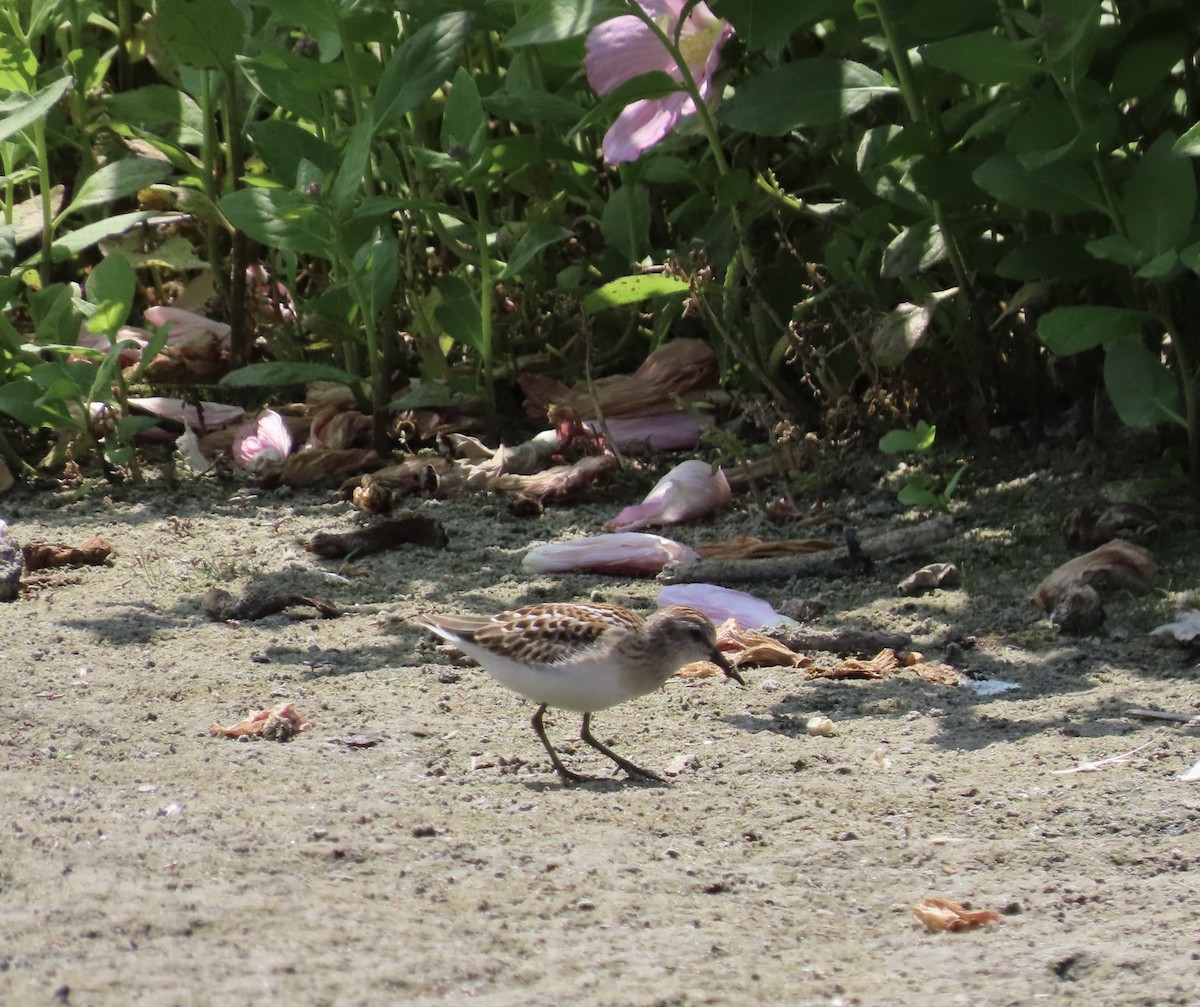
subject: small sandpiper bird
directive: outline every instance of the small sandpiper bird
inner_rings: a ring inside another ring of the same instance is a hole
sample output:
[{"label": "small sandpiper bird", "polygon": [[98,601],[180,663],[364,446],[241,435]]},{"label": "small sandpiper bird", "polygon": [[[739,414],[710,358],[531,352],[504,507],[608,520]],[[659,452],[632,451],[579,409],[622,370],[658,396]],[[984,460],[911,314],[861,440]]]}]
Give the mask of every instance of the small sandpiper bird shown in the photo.
[{"label": "small sandpiper bird", "polygon": [[590,733],[591,714],[657,689],[687,663],[710,660],[741,685],[745,682],[717,648],[715,627],[700,611],[684,606],[667,606],[646,618],[621,606],[589,603],[550,603],[531,605],[488,616],[422,616],[418,622],[471,657],[504,686],[539,704],[531,722],[564,785],[588,779],[566,768],[547,738],[542,719],[549,706],[583,713],[581,739],[613,761],[628,774],[661,782],[661,777],[620,757]]}]

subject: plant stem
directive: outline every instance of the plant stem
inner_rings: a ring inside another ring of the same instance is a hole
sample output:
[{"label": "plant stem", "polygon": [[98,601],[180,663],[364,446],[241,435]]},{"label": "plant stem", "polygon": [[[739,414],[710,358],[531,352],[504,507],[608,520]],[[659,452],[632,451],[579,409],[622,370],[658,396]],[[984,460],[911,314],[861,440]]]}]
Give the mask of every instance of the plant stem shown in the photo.
[{"label": "plant stem", "polygon": [[39,118],[33,125],[39,180],[39,187],[42,213],[41,258],[39,264],[39,275],[43,288],[49,284],[52,264],[52,251],[54,227],[53,197],[45,130],[45,121]]}]

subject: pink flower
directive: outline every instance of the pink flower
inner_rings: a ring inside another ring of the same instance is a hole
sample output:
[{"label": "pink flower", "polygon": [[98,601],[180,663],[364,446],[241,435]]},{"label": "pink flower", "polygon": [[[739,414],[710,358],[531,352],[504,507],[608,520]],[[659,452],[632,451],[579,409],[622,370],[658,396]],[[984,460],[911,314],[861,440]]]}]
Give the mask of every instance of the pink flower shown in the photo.
[{"label": "pink flower", "polygon": [[694,459],[683,462],[665,475],[655,486],[641,504],[627,507],[603,527],[606,531],[615,532],[631,531],[649,526],[681,523],[716,512],[730,503],[731,491],[724,472],[718,468],[714,474],[710,463]]},{"label": "pink flower", "polygon": [[[636,15],[623,15],[601,23],[588,34],[585,67],[589,82],[598,95],[606,95],[633,78],[658,70],[677,80],[682,80],[682,71],[655,33]],[[696,113],[694,101],[685,91],[678,91],[661,98],[637,100],[626,107],[606,133],[603,144],[604,158],[611,163],[631,162],[673,130],[682,118]],[[712,79],[719,63],[721,49],[733,32],[732,25],[714,16],[703,2],[691,9],[679,35],[679,48],[703,99],[709,99]],[[686,0],[637,0],[642,9],[652,17],[670,38],[674,38]]]},{"label": "pink flower", "polygon": [[292,440],[290,432],[282,416],[269,408],[261,412],[256,421],[240,427],[236,433],[232,448],[234,459],[239,466],[256,474],[265,468],[282,464],[292,450]]}]

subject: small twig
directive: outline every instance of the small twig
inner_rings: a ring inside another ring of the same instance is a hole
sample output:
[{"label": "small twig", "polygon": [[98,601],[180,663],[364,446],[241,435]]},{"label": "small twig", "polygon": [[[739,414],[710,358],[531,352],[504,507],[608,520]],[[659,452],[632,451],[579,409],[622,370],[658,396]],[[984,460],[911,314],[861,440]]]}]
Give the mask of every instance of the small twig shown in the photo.
[{"label": "small twig", "polygon": [[1056,775],[1065,775],[1083,772],[1096,772],[1110,765],[1122,764],[1128,762],[1134,755],[1158,741],[1156,737],[1131,751],[1091,762],[1086,762],[1071,768],[1052,771]]},{"label": "small twig", "polygon": [[1194,715],[1190,714],[1139,708],[1133,708],[1128,711],[1128,715],[1147,718],[1177,722],[1189,727],[1200,726],[1200,715]]}]

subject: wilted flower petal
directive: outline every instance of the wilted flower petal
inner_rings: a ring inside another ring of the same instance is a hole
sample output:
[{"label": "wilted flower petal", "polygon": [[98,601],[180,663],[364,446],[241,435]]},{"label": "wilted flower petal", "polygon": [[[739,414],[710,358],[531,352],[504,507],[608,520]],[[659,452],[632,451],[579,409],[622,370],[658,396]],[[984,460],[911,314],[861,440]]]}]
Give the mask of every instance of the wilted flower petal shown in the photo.
[{"label": "wilted flower petal", "polygon": [[656,485],[641,504],[626,508],[604,526],[606,531],[630,531],[649,526],[681,523],[712,513],[728,504],[731,498],[731,491],[723,471],[718,468],[714,474],[710,463],[694,459],[683,462],[664,476]]},{"label": "wilted flower petal", "polygon": [[241,467],[255,473],[270,465],[281,464],[286,459],[292,448],[291,434],[282,416],[269,408],[260,413],[255,422],[242,426],[235,436],[232,449],[235,462]]},{"label": "wilted flower petal", "polygon": [[793,627],[798,625],[795,621],[777,612],[768,602],[746,593],[712,584],[695,583],[672,585],[663,588],[656,601],[657,606],[682,605],[694,608],[702,612],[718,625],[728,619],[734,619],[742,629]]},{"label": "wilted flower petal", "polygon": [[557,572],[573,570],[585,570],[614,573],[659,573],[667,563],[691,563],[699,557],[690,547],[658,535],[632,532],[589,536],[569,541],[539,546],[530,550],[521,562],[525,569],[537,572]]},{"label": "wilted flower petal", "polygon": [[168,344],[173,345],[199,337],[217,336],[222,342],[229,342],[231,331],[230,326],[187,310],[160,305],[147,307],[144,314],[147,321],[158,327],[169,325],[168,336]]}]

